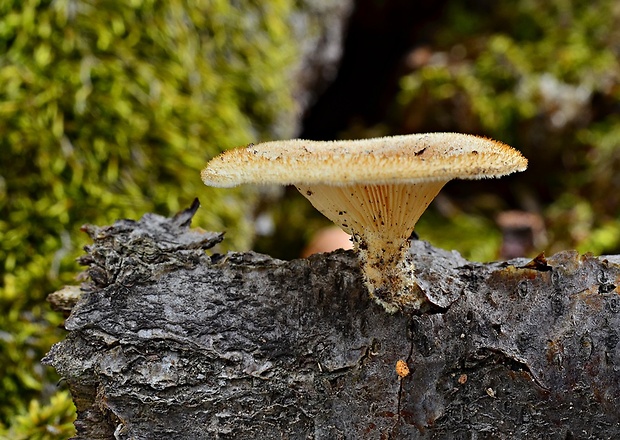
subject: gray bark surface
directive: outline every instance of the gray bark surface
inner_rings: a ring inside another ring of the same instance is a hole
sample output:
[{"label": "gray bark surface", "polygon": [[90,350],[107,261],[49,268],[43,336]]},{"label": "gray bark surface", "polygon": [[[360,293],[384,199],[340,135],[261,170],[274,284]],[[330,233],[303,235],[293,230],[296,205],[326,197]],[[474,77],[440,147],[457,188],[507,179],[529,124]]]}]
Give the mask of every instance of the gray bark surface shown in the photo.
[{"label": "gray bark surface", "polygon": [[[254,253],[209,254],[205,251],[222,240],[223,235],[189,228],[197,203],[170,219],[148,213],[139,221],[120,220],[110,227],[84,227],[94,241],[81,260],[90,278],[66,322],[67,338],[54,346],[44,361],[56,369],[70,388],[78,410],[77,426],[79,439],[323,439],[620,438],[620,414],[616,406],[620,392],[620,308],[618,259],[563,252],[551,257],[484,264],[468,262],[457,253],[439,250],[420,240],[411,243],[421,287],[435,306],[430,313],[414,316],[390,315],[368,298],[354,253],[344,250],[293,261],[282,261]],[[394,369],[398,360],[406,361],[411,373],[401,378]]]}]

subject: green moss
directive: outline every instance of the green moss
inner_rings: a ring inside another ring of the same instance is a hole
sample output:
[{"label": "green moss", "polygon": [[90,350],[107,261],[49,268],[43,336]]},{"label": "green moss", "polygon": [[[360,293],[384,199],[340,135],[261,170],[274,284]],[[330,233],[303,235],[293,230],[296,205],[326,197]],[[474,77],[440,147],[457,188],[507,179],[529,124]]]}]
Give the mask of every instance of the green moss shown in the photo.
[{"label": "green moss", "polygon": [[498,251],[501,245],[501,232],[489,217],[481,214],[458,212],[447,218],[443,217],[434,209],[429,209],[422,217],[416,226],[416,232],[420,239],[427,241],[434,245],[447,249],[457,249],[462,256],[471,261],[484,262],[495,261],[498,257]]},{"label": "green moss", "polygon": [[31,400],[26,411],[15,416],[14,420],[10,427],[4,429],[0,427],[0,438],[4,438],[14,440],[44,440],[65,439],[75,435],[75,429],[73,425],[75,418],[75,408],[68,391],[59,392],[52,396],[48,405],[42,405],[36,400]]},{"label": "green moss", "polygon": [[0,3],[0,309],[0,379],[0,422],[28,411],[30,400],[39,397],[45,385],[57,379],[37,362],[60,336],[58,316],[48,314],[44,301],[46,294],[73,280],[78,269],[74,261],[87,239],[77,231],[83,223],[109,224],[118,218],[138,218],[146,212],[172,213],[189,205],[198,196],[207,209],[199,210],[194,223],[206,229],[230,231],[226,244],[237,249],[247,249],[253,239],[246,208],[255,198],[252,192],[241,190],[223,193],[204,187],[198,173],[210,157],[227,148],[261,140],[291,136],[293,105],[290,74],[297,53],[288,23],[292,1],[255,2],[147,0],[89,2],[62,0],[11,0]]},{"label": "green moss", "polygon": [[[614,0],[581,1],[531,0],[516,2],[502,0],[498,2],[481,2],[477,8],[459,2],[449,2],[448,12],[429,46],[435,55],[430,62],[402,78],[399,97],[400,120],[391,122],[401,131],[455,131],[482,134],[501,140],[518,148],[530,159],[529,171],[518,177],[523,186],[502,193],[503,197],[520,202],[520,207],[538,208],[547,221],[550,242],[547,253],[577,246],[580,250],[620,252],[619,220],[620,210],[620,184],[614,176],[620,162],[620,141],[617,108],[620,99],[618,51],[617,44],[620,38],[620,9]],[[469,231],[455,225],[464,235]]]}]

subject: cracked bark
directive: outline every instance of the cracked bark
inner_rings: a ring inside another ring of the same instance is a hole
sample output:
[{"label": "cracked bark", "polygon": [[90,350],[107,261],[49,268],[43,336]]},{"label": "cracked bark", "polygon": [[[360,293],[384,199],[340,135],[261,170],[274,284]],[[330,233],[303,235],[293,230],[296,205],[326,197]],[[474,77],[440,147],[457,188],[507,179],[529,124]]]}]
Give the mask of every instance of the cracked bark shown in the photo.
[{"label": "cracked bark", "polygon": [[[109,227],[85,227],[94,242],[81,260],[90,278],[66,322],[67,339],[54,346],[44,361],[55,367],[70,388],[78,410],[78,439],[248,438],[382,439],[539,438],[619,438],[620,416],[615,405],[620,392],[620,330],[619,258],[561,253],[529,262],[523,259],[487,264],[467,262],[457,253],[437,249],[420,240],[412,244],[420,285],[435,306],[432,312],[417,316],[389,315],[367,297],[353,252],[340,251],[287,262],[254,253],[206,254],[223,236],[188,227],[198,204],[170,219],[147,213],[140,221],[121,220]],[[400,379],[394,369],[399,358],[406,361],[411,373]],[[61,293],[51,300],[62,304]]]}]

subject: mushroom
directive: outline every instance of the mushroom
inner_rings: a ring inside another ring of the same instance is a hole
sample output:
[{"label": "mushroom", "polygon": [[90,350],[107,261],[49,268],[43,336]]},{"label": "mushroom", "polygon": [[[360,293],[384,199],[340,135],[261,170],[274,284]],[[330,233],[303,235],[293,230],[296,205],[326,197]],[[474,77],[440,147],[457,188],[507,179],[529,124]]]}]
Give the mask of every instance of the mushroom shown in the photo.
[{"label": "mushroom", "polygon": [[419,311],[428,301],[417,284],[408,241],[419,218],[444,185],[453,178],[470,179],[497,177],[526,169],[527,161],[518,151],[500,142],[471,135],[452,133],[427,133],[358,140],[332,141],[288,140],[267,142],[227,151],[210,161],[200,175],[206,185],[218,187],[231,187],[241,184],[292,184],[323,214],[351,235],[370,295],[390,313],[400,310],[407,312]]}]

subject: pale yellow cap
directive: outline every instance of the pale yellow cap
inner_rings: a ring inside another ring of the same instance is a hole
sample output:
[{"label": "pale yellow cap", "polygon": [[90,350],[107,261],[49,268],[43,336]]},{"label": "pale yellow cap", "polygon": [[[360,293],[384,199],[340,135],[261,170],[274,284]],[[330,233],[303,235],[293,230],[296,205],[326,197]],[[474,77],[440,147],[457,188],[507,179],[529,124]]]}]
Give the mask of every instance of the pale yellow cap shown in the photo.
[{"label": "pale yellow cap", "polygon": [[360,183],[384,184],[395,183],[416,183],[434,181],[447,181],[455,178],[474,179],[497,177],[527,169],[527,160],[518,151],[503,143],[478,136],[454,133],[426,133],[357,140],[328,141],[292,140],[267,142],[227,151],[210,161],[200,175],[207,186],[230,187],[245,183],[258,184],[324,184],[338,186]]}]

